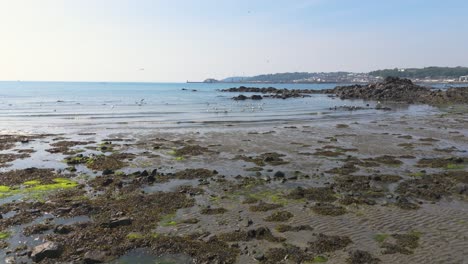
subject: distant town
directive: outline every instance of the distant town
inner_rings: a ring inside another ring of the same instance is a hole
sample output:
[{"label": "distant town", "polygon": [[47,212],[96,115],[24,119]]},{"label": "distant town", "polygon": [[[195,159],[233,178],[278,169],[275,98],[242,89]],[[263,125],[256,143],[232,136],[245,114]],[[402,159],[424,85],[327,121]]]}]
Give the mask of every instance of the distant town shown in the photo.
[{"label": "distant town", "polygon": [[446,84],[468,83],[468,67],[427,67],[425,68],[400,68],[380,70],[374,71],[367,73],[339,72],[315,72],[311,73],[305,72],[280,73],[270,74],[266,74],[248,77],[230,77],[219,80],[211,78],[202,81],[205,83],[368,83],[377,82],[389,76],[393,76],[410,79],[414,82],[421,83],[448,83]]}]

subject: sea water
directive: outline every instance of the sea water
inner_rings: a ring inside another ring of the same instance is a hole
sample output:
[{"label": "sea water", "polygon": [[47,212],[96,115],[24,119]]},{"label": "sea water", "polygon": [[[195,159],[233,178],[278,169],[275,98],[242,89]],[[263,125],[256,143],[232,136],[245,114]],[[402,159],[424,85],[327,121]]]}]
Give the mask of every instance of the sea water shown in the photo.
[{"label": "sea water", "polygon": [[[292,89],[312,89],[316,90],[334,88],[337,84],[274,84],[198,83],[131,83],[85,82],[0,82],[0,133],[22,132],[31,133],[95,132],[105,130],[118,132],[122,131],[163,128],[227,125],[251,123],[265,123],[302,120],[319,120],[323,118],[345,118],[351,115],[361,114],[386,114],[382,111],[371,109],[357,112],[329,110],[337,106],[374,106],[375,102],[365,102],[361,100],[341,100],[317,93],[304,98],[250,100],[242,101],[231,100],[239,93],[220,92],[221,89],[240,86],[285,88]],[[398,111],[426,112],[429,108],[418,106],[409,108],[400,106]]]}]

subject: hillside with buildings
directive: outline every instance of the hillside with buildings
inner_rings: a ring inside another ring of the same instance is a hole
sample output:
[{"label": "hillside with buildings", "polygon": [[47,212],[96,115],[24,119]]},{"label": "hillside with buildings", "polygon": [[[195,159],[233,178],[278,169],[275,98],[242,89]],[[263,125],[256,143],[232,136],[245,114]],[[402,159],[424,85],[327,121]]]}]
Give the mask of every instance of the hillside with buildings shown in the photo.
[{"label": "hillside with buildings", "polygon": [[246,77],[229,77],[221,80],[207,79],[203,82],[210,83],[222,82],[244,83],[370,83],[379,81],[390,76],[410,79],[415,82],[458,83],[468,82],[468,67],[427,67],[425,68],[401,68],[377,70],[367,73],[341,72],[295,72],[268,74]]}]

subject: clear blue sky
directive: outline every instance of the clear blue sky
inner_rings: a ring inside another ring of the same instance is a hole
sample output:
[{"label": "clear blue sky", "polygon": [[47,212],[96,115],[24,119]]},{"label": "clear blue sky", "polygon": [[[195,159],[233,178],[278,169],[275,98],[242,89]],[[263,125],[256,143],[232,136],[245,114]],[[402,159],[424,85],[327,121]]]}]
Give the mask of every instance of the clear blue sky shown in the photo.
[{"label": "clear blue sky", "polygon": [[362,72],[381,68],[437,66],[468,66],[468,1],[456,0],[435,1],[431,0],[358,0],[237,0],[233,1],[211,0],[173,0],[169,1],[141,0],[0,0],[0,80],[138,81],[173,81],[200,80],[210,77],[221,78],[229,76],[295,71],[336,71],[341,70]]}]

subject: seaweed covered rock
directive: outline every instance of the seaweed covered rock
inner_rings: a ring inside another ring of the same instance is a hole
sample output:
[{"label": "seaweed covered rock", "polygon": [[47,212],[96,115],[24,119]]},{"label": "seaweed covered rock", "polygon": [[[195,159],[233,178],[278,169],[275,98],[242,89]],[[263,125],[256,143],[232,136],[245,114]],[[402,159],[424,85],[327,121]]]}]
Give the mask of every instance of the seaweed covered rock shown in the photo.
[{"label": "seaweed covered rock", "polygon": [[411,80],[394,77],[387,77],[383,82],[364,85],[338,86],[331,90],[327,91],[327,93],[333,93],[342,99],[361,99],[368,100],[389,101],[411,103],[424,103],[433,104],[456,103],[464,103],[468,102],[468,87],[460,88],[450,88],[444,91],[442,90],[435,90],[414,84]]}]

